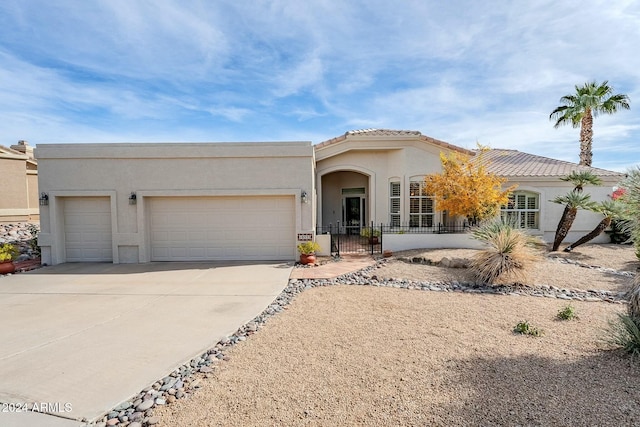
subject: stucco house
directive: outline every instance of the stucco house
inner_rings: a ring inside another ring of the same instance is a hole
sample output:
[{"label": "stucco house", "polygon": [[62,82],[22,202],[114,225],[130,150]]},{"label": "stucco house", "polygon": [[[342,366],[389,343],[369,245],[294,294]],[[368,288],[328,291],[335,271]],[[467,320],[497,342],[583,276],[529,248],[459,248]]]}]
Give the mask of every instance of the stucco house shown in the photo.
[{"label": "stucco house", "polygon": [[2,183],[0,187],[0,222],[11,222],[39,220],[38,197],[38,174],[37,163],[34,158],[33,149],[26,141],[20,141],[11,147],[0,146],[0,171],[2,175]]},{"label": "stucco house", "polygon": [[[371,129],[351,132],[315,145],[305,142],[247,143],[122,144],[39,144],[36,150],[39,166],[40,190],[47,195],[47,204],[41,207],[41,243],[43,263],[98,261],[121,263],[200,260],[295,260],[297,242],[316,237],[326,253],[332,249],[326,227],[340,224],[343,232],[357,234],[365,224],[383,225],[385,231],[379,249],[399,250],[420,247],[447,247],[471,244],[465,234],[443,233],[455,220],[438,211],[433,201],[421,192],[424,175],[440,171],[440,152],[459,151],[473,156],[475,152],[428,137],[417,131]],[[547,201],[570,190],[570,185],[558,179],[574,170],[585,169],[578,165],[510,150],[490,150],[490,169],[519,186],[507,208],[509,215],[516,215],[530,232],[551,241],[563,207]],[[586,168],[603,178],[603,186],[588,189],[594,200],[605,200],[624,175],[596,168]],[[591,230],[601,220],[596,213],[581,212],[567,240],[571,241]]]}]

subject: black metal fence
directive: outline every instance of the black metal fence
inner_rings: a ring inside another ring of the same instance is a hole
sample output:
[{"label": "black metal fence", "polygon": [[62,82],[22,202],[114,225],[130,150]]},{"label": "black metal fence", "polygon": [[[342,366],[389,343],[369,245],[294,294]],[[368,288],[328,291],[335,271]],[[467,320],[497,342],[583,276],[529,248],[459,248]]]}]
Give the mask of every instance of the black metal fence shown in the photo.
[{"label": "black metal fence", "polygon": [[379,228],[380,232],[384,234],[433,234],[456,233],[465,233],[471,228],[471,224],[467,221],[443,224],[442,222],[431,227],[417,227],[406,224],[400,225],[380,225]]},{"label": "black metal fence", "polygon": [[382,253],[382,245],[385,234],[433,234],[456,233],[466,233],[470,228],[470,224],[465,221],[460,223],[438,224],[432,227],[417,227],[409,225],[387,225],[383,224],[377,225],[371,224],[367,226],[342,225],[341,223],[331,224],[324,226],[317,226],[316,230],[316,234],[329,234],[331,237],[331,254],[339,257],[341,253],[377,254]]}]

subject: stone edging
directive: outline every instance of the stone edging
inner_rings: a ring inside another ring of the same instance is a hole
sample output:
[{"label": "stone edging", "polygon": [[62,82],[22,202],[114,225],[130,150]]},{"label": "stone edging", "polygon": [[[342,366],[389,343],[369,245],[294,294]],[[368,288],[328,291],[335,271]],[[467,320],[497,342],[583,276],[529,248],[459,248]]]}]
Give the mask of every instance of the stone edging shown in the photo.
[{"label": "stone edging", "polygon": [[[472,283],[453,281],[447,283],[405,280],[381,279],[375,275],[375,270],[382,267],[389,259],[379,259],[375,265],[331,279],[290,279],[288,284],[278,297],[259,315],[241,327],[233,334],[220,340],[213,348],[177,368],[170,374],[114,408],[99,421],[92,424],[98,427],[113,425],[127,425],[127,427],[145,427],[157,424],[160,420],[152,414],[154,407],[172,403],[178,399],[187,398],[198,389],[203,378],[209,378],[215,364],[223,360],[230,360],[225,352],[239,342],[244,341],[262,327],[269,318],[283,311],[298,294],[309,288],[337,285],[347,285],[370,286],[441,292],[454,292],[484,294],[517,295],[595,302],[626,303],[625,294],[603,290],[591,290],[563,289],[548,285],[541,285],[536,288],[516,285],[510,286],[489,286]],[[629,272],[617,272],[613,270],[614,274],[634,276]],[[574,261],[558,261],[573,264],[580,264]],[[585,266],[591,268],[601,268],[589,266]]]}]

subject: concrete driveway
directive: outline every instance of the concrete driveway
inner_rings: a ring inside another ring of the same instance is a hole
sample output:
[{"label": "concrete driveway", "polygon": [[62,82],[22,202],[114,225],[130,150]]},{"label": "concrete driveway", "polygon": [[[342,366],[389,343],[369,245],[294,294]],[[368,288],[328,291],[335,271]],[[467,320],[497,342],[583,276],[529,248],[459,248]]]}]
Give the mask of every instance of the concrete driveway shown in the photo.
[{"label": "concrete driveway", "polygon": [[[215,344],[221,338],[232,333],[264,310],[287,285],[292,266],[284,263],[247,264],[243,263],[152,263],[131,265],[97,264],[65,264],[0,278],[0,406],[0,425],[78,425],[59,419],[93,420]],[[45,403],[54,415],[20,414],[3,411],[13,404]]]}]

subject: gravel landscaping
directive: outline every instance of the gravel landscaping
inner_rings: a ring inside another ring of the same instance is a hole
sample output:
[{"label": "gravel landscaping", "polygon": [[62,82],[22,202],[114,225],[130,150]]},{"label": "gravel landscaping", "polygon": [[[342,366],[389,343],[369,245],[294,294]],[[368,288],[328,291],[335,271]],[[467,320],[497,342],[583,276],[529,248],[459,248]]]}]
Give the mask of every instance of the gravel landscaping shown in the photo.
[{"label": "gravel landscaping", "polygon": [[[602,342],[608,320],[624,309],[624,296],[637,266],[631,246],[587,245],[570,254],[558,253],[542,260],[530,283],[495,288],[478,286],[466,276],[467,269],[436,266],[444,258],[465,258],[460,251],[417,251],[401,254],[370,269],[331,280],[294,280],[267,311],[206,354],[172,373],[182,387],[160,391],[167,379],[158,382],[140,396],[140,404],[152,398],[161,400],[144,414],[164,426],[271,425],[633,425],[640,416],[640,364]],[[545,332],[540,338],[513,333],[514,326],[525,319]],[[555,314],[570,303],[580,318],[569,321],[558,321]],[[182,396],[166,407],[167,395],[175,395],[182,390]]]}]

